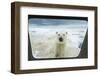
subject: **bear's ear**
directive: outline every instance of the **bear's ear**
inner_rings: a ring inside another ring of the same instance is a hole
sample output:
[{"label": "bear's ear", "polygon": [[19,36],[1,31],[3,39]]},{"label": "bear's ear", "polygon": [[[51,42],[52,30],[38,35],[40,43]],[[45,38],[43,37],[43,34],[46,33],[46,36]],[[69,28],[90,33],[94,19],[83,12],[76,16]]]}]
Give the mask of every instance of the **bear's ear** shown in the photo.
[{"label": "bear's ear", "polygon": [[55,33],[58,34],[58,32]]}]

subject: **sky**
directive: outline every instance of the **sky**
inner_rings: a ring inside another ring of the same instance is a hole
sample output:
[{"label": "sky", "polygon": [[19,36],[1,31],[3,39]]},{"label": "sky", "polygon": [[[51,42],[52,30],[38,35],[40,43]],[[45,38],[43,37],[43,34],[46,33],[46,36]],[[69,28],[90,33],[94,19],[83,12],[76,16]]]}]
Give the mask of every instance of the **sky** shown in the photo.
[{"label": "sky", "polygon": [[29,21],[29,27],[61,27],[68,28],[66,27],[77,28],[86,28],[88,23],[88,21],[84,20],[73,20],[69,19],[71,20],[65,19],[51,19],[37,18],[30,18]]}]

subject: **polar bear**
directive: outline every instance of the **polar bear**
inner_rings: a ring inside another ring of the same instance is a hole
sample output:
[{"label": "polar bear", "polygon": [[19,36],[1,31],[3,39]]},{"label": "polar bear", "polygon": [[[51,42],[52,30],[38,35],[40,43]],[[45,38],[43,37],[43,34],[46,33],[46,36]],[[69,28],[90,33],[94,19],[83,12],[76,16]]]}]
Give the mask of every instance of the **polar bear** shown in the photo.
[{"label": "polar bear", "polygon": [[56,32],[57,37],[56,35],[57,39],[56,37],[56,51],[55,49],[56,53],[56,56],[57,58],[68,57],[66,58],[71,57],[77,57],[79,55],[80,51],[81,50],[77,47],[79,46],[76,46],[76,44],[70,40],[68,36],[69,36],[68,33],[69,32]]},{"label": "polar bear", "polygon": [[56,33],[57,36],[55,37],[57,37],[56,42],[56,57],[63,57],[64,55],[64,53],[66,45],[66,40],[67,32],[65,33],[59,32],[61,33],[57,32]]}]

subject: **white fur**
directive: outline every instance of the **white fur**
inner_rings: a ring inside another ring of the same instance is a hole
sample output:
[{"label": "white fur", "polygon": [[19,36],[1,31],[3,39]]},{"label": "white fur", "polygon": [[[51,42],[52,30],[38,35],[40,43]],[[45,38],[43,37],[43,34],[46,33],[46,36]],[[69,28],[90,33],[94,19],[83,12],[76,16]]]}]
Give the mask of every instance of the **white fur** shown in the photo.
[{"label": "white fur", "polygon": [[[64,40],[63,42],[58,41],[59,36],[57,36],[56,51],[59,55],[58,57],[77,57],[79,55],[80,49],[78,47],[76,47],[76,45],[74,44],[74,42],[72,42],[70,39],[69,40],[68,33],[66,34],[64,32],[63,33],[61,32],[60,33],[58,32],[58,34],[60,34],[61,36]],[[64,34],[65,36],[62,36]],[[74,44],[74,45],[73,44]],[[75,46],[74,45],[75,45]]]}]

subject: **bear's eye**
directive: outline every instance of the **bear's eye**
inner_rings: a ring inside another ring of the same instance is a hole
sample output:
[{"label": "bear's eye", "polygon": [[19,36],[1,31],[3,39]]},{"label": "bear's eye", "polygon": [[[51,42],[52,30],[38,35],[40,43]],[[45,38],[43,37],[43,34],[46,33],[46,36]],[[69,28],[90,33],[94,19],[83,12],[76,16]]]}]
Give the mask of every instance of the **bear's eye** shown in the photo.
[{"label": "bear's eye", "polygon": [[68,34],[67,31],[66,34]]},{"label": "bear's eye", "polygon": [[57,35],[60,36],[60,34]]}]

